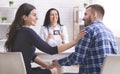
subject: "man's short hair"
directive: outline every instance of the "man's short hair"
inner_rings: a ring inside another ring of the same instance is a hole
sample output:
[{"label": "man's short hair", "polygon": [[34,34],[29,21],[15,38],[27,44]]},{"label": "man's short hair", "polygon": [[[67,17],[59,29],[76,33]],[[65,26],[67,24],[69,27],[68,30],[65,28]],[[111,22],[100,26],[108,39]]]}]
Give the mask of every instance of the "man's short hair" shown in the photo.
[{"label": "man's short hair", "polygon": [[94,5],[90,5],[85,9],[89,8],[92,8],[92,10],[96,11],[99,15],[103,17],[105,13],[103,6],[102,6],[98,4],[92,4]]}]

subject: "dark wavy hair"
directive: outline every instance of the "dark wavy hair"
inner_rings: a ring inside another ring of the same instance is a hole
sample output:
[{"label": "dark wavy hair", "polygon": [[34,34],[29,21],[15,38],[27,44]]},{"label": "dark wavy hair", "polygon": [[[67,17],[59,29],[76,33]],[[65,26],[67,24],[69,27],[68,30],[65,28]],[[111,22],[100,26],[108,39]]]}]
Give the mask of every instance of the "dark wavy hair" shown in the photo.
[{"label": "dark wavy hair", "polygon": [[9,32],[7,34],[7,38],[8,38],[6,42],[5,43],[5,47],[7,51],[12,51],[12,46],[14,41],[14,37],[16,33],[16,31],[24,25],[25,25],[25,22],[22,17],[24,16],[22,15],[24,15],[28,16],[33,9],[37,9],[32,5],[27,3],[23,3],[18,9],[16,13],[15,18],[9,28]]},{"label": "dark wavy hair", "polygon": [[61,26],[62,26],[60,22],[60,18],[58,10],[54,8],[52,8],[48,10],[45,16],[45,18],[43,26],[47,27],[48,28],[50,24],[50,12],[53,10],[57,11],[58,16],[58,20],[57,23]]}]

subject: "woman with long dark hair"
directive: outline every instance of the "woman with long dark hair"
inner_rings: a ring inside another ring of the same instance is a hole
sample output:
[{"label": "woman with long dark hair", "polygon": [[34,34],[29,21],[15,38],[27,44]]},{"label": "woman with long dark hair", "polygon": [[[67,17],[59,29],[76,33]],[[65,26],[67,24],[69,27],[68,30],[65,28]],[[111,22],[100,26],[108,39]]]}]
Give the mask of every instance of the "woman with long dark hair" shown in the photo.
[{"label": "woman with long dark hair", "polygon": [[60,20],[60,16],[58,10],[54,8],[50,8],[47,12],[45,16],[44,23],[42,27],[41,28],[40,33],[40,37],[50,45],[53,46],[60,45],[66,43],[70,42],[69,41],[68,34],[66,26],[61,24]]},{"label": "woman with long dark hair", "polygon": [[[50,65],[42,61],[39,56],[35,54],[35,49],[37,48],[42,51],[49,54],[56,54],[60,52],[64,51],[69,48],[73,46],[77,43],[79,39],[83,38],[85,34],[85,31],[81,31],[80,34],[78,34],[77,38],[69,43],[59,46],[52,47],[50,46],[39,37],[36,32],[31,29],[30,26],[34,26],[36,23],[38,19],[36,9],[33,5],[26,3],[25,3],[21,5],[18,9],[16,13],[15,18],[11,25],[10,26],[9,32],[8,32],[7,36],[8,38],[5,44],[6,50],[9,52],[22,52],[26,68],[27,72],[27,74],[57,74],[57,72],[55,68],[53,68],[51,69]],[[38,68],[32,68],[31,65],[31,61],[33,61],[39,64],[40,65],[45,67],[47,69],[41,69],[40,67]],[[51,49],[53,50],[48,50]]]}]

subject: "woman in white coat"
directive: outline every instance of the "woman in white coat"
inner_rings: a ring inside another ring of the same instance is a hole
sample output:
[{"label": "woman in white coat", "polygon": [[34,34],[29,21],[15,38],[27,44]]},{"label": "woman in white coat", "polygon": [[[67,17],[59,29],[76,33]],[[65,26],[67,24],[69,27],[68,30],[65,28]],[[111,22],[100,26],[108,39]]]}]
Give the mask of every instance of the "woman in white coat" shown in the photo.
[{"label": "woman in white coat", "polygon": [[67,31],[66,26],[62,25],[60,22],[60,18],[58,10],[54,8],[52,8],[48,10],[46,14],[43,26],[41,28],[40,33],[40,37],[50,45],[53,46],[60,45],[66,43],[68,43],[69,39],[68,40],[68,35]]}]

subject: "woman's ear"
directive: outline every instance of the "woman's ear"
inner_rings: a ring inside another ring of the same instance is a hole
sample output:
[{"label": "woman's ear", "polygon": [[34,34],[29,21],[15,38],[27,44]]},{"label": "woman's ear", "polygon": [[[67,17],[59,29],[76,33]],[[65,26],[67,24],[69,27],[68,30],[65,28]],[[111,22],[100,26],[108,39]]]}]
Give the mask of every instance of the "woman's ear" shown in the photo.
[{"label": "woman's ear", "polygon": [[28,16],[24,15],[22,16],[23,20],[26,20],[28,18],[26,17]]}]

